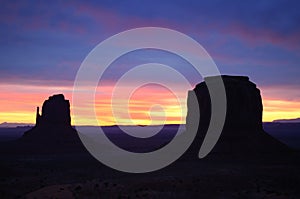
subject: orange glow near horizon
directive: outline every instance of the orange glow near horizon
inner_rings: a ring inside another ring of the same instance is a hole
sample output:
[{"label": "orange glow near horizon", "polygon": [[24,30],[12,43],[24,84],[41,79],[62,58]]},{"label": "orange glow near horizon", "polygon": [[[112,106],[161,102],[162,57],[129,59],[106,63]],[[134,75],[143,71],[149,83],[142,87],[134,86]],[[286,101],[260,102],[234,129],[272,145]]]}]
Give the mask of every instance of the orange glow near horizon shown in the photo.
[{"label": "orange glow near horizon", "polygon": [[[125,98],[125,96],[121,95],[113,102],[112,101],[113,97],[111,95],[113,88],[108,86],[99,88],[96,97],[95,103],[97,119],[98,119],[100,125],[113,125],[117,124],[122,125],[149,125],[172,124],[180,124],[185,123],[185,117],[186,113],[185,100],[186,96],[184,93],[178,94],[177,92],[178,100],[176,97],[171,91],[161,86],[151,84],[140,87],[135,90],[129,96],[129,98]],[[125,93],[128,91],[124,87],[123,92]]]},{"label": "orange glow near horizon", "polygon": [[[111,106],[111,95],[112,87],[106,86],[101,89],[99,93],[97,92],[95,100],[96,102],[95,106],[97,117],[99,124],[104,126],[117,124],[122,125],[129,125],[136,124],[140,125],[159,124],[174,124],[185,123],[186,107],[185,91],[178,95],[182,103],[178,102],[175,97],[171,92],[164,88],[149,86],[142,87],[136,90],[132,95],[128,103],[129,110],[127,113],[127,107],[121,99],[116,100],[117,105],[114,110],[117,115],[113,116]],[[54,94],[63,93],[66,99],[72,101],[72,86],[38,86],[28,85],[0,84],[0,123],[6,122],[13,123],[35,123],[35,112],[37,106],[41,107],[44,100],[48,99],[48,97]],[[300,102],[291,100],[282,99],[281,96],[275,97],[267,92],[263,96],[263,103],[264,107],[263,118],[263,122],[269,122],[278,119],[288,119],[300,117]],[[90,116],[85,114],[84,107],[79,107],[82,109],[80,117],[80,121],[76,121],[73,125],[98,125],[91,122]],[[261,90],[263,94],[268,88],[267,88]],[[128,113],[132,120],[128,119]],[[72,115],[72,106],[71,113]]]},{"label": "orange glow near horizon", "polygon": [[36,115],[36,108],[37,106],[41,107],[44,101],[50,96],[54,94],[63,93],[67,99],[71,99],[72,95],[72,89],[68,87],[56,86],[40,86],[26,85],[4,84],[0,84],[0,123],[6,122],[11,123],[25,123],[34,124]]},{"label": "orange glow near horizon", "polygon": [[300,102],[282,100],[274,99],[264,99],[263,102],[264,107],[263,116],[263,121],[266,122],[270,122],[277,119],[290,119],[299,118],[300,116]]}]

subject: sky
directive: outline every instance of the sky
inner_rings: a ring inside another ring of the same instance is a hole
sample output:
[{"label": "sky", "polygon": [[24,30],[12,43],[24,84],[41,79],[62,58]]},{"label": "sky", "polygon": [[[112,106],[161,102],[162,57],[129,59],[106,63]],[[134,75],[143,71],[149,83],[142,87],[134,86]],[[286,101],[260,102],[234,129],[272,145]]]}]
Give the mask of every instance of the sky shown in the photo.
[{"label": "sky", "polygon": [[[263,121],[271,121],[275,119],[286,119],[300,117],[300,66],[300,1],[263,0],[257,1],[222,1],[218,0],[202,1],[198,0],[190,1],[181,1],[177,0],[167,1],[53,1],[49,2],[30,1],[1,1],[0,16],[0,122],[11,122],[34,123],[36,106],[42,106],[43,101],[53,94],[63,93],[72,105],[72,94],[74,81],[78,70],[82,62],[92,49],[104,40],[118,33],[129,29],[143,27],[160,27],[172,29],[186,34],[201,44],[214,60],[221,74],[238,75],[246,75],[255,83],[261,91],[264,106]],[[117,117],[112,114],[111,98],[115,83],[127,71],[140,64],[155,62],[168,65],[184,74],[193,87],[204,79],[200,76],[195,74],[193,69],[186,61],[175,55],[164,51],[148,49],[131,52],[117,59],[105,72],[97,90],[95,101],[96,114],[100,125],[127,124],[158,124],[162,121],[168,123],[184,123],[186,111],[185,103],[187,90],[182,89],[175,95],[167,88],[157,85],[134,85],[139,86],[131,96],[127,107],[122,99],[117,99],[116,106]],[[96,125],[85,111],[83,106],[78,108],[82,111],[79,120],[71,122],[76,125]],[[136,82],[123,83],[124,91]],[[177,95],[183,102],[176,100]],[[166,79],[173,79],[166,74]],[[180,86],[173,82],[174,87]]]}]

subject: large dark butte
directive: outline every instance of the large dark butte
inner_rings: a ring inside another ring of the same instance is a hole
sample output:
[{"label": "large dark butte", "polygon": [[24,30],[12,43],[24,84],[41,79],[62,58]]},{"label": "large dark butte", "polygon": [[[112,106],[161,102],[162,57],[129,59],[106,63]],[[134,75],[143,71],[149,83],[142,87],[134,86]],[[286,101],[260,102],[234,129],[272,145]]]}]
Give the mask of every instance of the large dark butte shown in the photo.
[{"label": "large dark butte", "polygon": [[[225,123],[220,138],[211,152],[208,156],[209,157],[214,155],[222,157],[230,157],[246,159],[249,158],[274,157],[289,154],[290,149],[285,145],[268,134],[263,130],[262,121],[263,106],[260,91],[253,82],[249,81],[249,78],[245,76],[232,76],[222,75],[221,77],[224,83],[227,102]],[[188,101],[187,105],[188,111],[186,119],[187,123],[186,127],[188,132],[195,121],[195,113],[196,115],[198,110],[200,114],[200,120],[198,120],[198,131],[194,142],[190,148],[188,153],[194,157],[197,157],[201,146],[206,135],[211,118],[211,100],[207,86],[207,84],[212,85],[212,90],[217,82],[218,76],[205,78],[205,81],[198,84],[193,90],[188,93]],[[191,97],[196,95],[196,97]]]},{"label": "large dark butte", "polygon": [[41,153],[42,152],[63,152],[83,150],[83,147],[75,129],[71,125],[70,109],[70,105],[69,100],[65,99],[63,94],[58,94],[49,97],[49,99],[44,101],[42,108],[42,114],[40,115],[39,111],[39,107],[37,107],[36,118],[36,124],[33,128],[23,134],[18,143],[26,147],[23,149],[26,151]]}]

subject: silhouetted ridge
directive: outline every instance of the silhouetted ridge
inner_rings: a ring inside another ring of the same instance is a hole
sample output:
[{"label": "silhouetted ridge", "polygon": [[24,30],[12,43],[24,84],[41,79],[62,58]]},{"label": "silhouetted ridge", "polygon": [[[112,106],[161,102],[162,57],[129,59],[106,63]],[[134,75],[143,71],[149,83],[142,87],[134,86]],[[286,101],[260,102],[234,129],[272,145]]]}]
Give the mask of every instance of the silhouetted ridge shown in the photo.
[{"label": "silhouetted ridge", "polygon": [[[222,75],[221,77],[224,83],[226,93],[227,103],[226,119],[221,136],[212,152],[217,152],[221,154],[229,153],[230,154],[240,154],[242,155],[246,153],[273,153],[287,151],[289,148],[265,132],[264,131],[262,125],[262,118],[263,106],[260,91],[253,82],[249,81],[249,78],[244,76],[232,76]],[[216,81],[221,76],[217,76],[213,77],[207,77],[204,82],[199,83],[191,92],[189,90],[187,104],[188,112],[186,120],[187,124],[186,126],[187,130],[191,130],[191,124],[195,122],[197,108],[199,108],[200,117],[198,130],[196,138],[192,148],[194,155],[198,154],[201,145],[207,132],[211,117],[211,100],[207,86],[208,81],[213,89]],[[198,100],[199,107],[196,104],[195,100]],[[196,95],[196,99],[192,96]]]}]

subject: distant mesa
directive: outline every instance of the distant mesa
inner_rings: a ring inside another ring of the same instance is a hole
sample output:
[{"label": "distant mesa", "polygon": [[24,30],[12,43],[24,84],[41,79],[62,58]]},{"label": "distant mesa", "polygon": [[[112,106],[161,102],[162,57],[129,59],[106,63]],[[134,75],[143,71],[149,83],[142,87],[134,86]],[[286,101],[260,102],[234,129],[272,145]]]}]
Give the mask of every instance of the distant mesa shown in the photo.
[{"label": "distant mesa", "polygon": [[24,127],[28,127],[33,126],[33,124],[27,123],[14,123],[4,122],[0,124],[0,128],[9,128]]},{"label": "distant mesa", "polygon": [[296,118],[294,119],[281,119],[275,120],[272,122],[277,123],[300,123],[300,118]]},{"label": "distant mesa", "polygon": [[58,94],[49,97],[49,99],[44,101],[42,108],[42,114],[40,115],[39,111],[39,107],[37,107],[36,116],[36,123],[34,127],[28,131],[24,133],[21,139],[27,141],[34,141],[43,143],[48,142],[46,143],[54,142],[57,144],[78,141],[78,136],[76,130],[72,128],[71,124],[70,109],[70,105],[69,100],[65,100],[64,94]]},{"label": "distant mesa", "polygon": [[[258,154],[262,152],[273,153],[280,151],[284,151],[288,150],[288,147],[275,139],[265,132],[264,132],[262,124],[262,118],[263,106],[260,91],[253,82],[249,81],[249,78],[245,76],[232,76],[222,75],[221,77],[224,83],[227,101],[227,108],[225,124],[221,135],[212,152],[220,153],[239,154],[251,153]],[[207,131],[211,117],[211,100],[207,86],[207,82],[214,86],[216,78],[221,76],[216,76],[214,77],[206,77],[204,82],[199,83],[193,90],[188,92],[188,102],[187,106],[188,110],[186,121],[187,121],[186,129],[189,130],[194,122],[198,122],[198,132],[195,140],[197,149],[194,146],[194,153],[198,153]],[[200,113],[200,121],[194,121],[197,107]],[[196,96],[197,100],[191,95]],[[195,104],[199,103],[199,107]]]}]

